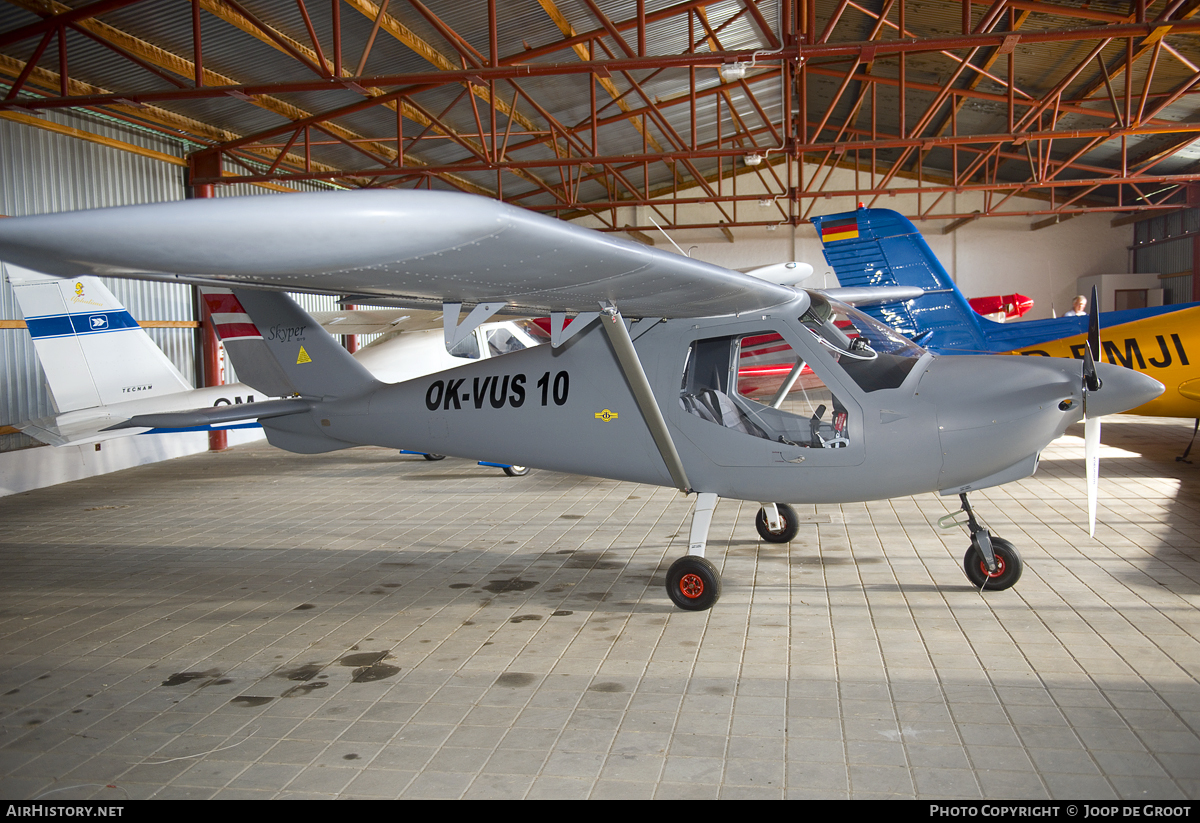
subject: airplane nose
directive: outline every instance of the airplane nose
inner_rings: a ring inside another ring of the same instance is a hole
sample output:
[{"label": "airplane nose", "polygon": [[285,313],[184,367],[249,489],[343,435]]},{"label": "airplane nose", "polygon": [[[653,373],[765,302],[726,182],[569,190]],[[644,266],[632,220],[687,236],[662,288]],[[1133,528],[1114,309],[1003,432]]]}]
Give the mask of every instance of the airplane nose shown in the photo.
[{"label": "airplane nose", "polygon": [[1160,382],[1142,373],[1126,368],[1105,363],[1096,363],[1097,374],[1102,384],[1098,390],[1089,393],[1087,401],[1087,412],[1090,417],[1119,413],[1132,409],[1154,399],[1163,393],[1165,387]]}]

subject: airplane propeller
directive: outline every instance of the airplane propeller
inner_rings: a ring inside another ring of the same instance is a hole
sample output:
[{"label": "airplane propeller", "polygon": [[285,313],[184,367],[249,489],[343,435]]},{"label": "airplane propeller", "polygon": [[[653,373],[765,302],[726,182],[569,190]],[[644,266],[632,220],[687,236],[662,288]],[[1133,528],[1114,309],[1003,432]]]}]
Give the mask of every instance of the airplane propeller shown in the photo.
[{"label": "airplane propeller", "polygon": [[1089,536],[1094,537],[1097,507],[1099,467],[1099,449],[1101,429],[1101,417],[1088,415],[1088,394],[1101,389],[1102,383],[1097,374],[1094,357],[1100,354],[1099,313],[1097,288],[1093,286],[1092,291],[1082,371],[1083,384],[1082,397],[1085,427],[1085,459],[1089,522]]}]

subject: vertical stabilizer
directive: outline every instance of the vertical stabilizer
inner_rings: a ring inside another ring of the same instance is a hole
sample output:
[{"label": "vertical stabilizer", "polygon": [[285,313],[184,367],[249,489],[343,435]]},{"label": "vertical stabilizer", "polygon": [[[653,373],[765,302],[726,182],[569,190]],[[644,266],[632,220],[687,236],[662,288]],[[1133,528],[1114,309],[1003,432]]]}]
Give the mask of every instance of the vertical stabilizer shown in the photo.
[{"label": "vertical stabilizer", "polygon": [[811,218],[820,236],[825,257],[834,270],[842,287],[879,286],[918,286],[926,290],[926,295],[902,303],[866,308],[867,312],[923,345],[964,350],[989,351],[984,320],[972,309],[911,221],[893,210],[861,208],[853,212]]},{"label": "vertical stabilizer", "polygon": [[240,378],[253,387],[271,396],[348,397],[363,393],[380,384],[367,370],[289,296],[281,292],[203,287],[202,292],[215,326]]},{"label": "vertical stabilizer", "polygon": [[53,402],[60,413],[191,390],[190,384],[111,292],[96,277],[56,278],[6,263],[5,268],[24,317],[48,383]]}]

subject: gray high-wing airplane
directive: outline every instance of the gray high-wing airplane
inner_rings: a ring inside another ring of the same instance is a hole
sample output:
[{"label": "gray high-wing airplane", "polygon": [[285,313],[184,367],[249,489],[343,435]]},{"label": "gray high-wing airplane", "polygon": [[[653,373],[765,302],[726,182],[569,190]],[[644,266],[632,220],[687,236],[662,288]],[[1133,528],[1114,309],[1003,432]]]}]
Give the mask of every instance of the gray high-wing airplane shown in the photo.
[{"label": "gray high-wing airplane", "polygon": [[[822,296],[614,238],[483,198],[453,193],[397,190],[200,200],[0,220],[0,259],[60,277],[98,274],[200,284],[238,372],[254,389],[281,399],[237,407],[244,417],[259,419],[273,445],[296,452],[315,453],[368,444],[456,455],[678,488],[697,495],[688,550],[667,572],[667,592],[682,609],[706,609],[720,596],[720,574],[704,554],[712,512],[719,497],[759,501],[757,525],[764,539],[785,543],[797,534],[797,516],[787,503],[840,503],[935,491],[962,496],[972,536],[963,566],[977,587],[1008,588],[1022,573],[1018,550],[977,524],[965,493],[1031,475],[1042,449],[1075,422],[1132,408],[1162,393],[1162,384],[1141,374],[1103,363],[997,356],[937,357],[848,306]],[[283,291],[336,292],[350,302],[444,307],[446,345],[452,347],[496,312],[551,316],[552,343],[395,384],[381,383],[330,338]],[[185,425],[235,413],[226,407],[131,420],[127,425]],[[475,306],[460,323],[462,304]]]}]

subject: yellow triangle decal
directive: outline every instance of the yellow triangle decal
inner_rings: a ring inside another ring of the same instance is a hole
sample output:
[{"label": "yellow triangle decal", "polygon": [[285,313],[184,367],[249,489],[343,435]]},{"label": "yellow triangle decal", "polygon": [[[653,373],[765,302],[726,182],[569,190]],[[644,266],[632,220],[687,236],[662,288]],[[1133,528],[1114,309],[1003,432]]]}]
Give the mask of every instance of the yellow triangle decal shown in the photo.
[{"label": "yellow triangle decal", "polygon": [[298,365],[312,362],[312,360],[305,350],[301,345],[296,363]]}]

